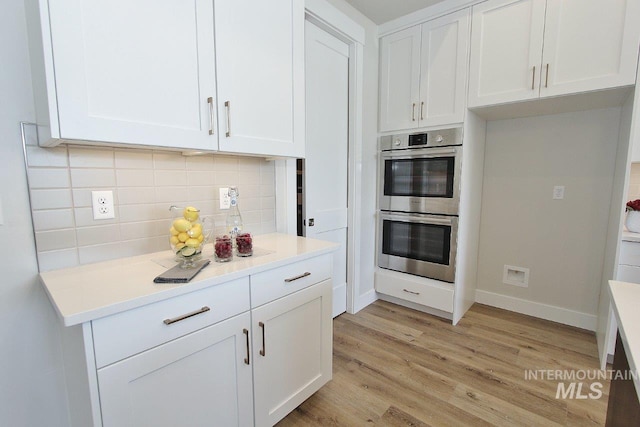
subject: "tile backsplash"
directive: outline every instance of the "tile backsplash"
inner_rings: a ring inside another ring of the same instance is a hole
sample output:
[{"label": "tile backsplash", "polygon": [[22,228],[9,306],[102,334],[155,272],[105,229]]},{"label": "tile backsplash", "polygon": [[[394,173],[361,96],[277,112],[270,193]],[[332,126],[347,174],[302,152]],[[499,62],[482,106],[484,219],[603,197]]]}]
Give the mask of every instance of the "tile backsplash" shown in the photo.
[{"label": "tile backsplash", "polygon": [[[173,214],[168,210],[171,205],[184,206],[191,205],[201,209],[201,215],[212,219],[217,233],[225,231],[226,210],[219,210],[219,188],[237,185],[240,193],[239,205],[246,231],[256,234],[274,232],[276,228],[275,211],[275,172],[274,163],[261,158],[221,155],[184,156],[178,152],[86,146],[60,146],[49,149],[27,144],[27,163],[32,211],[40,270],[45,271],[170,249],[168,241],[168,231]],[[115,219],[93,220],[91,198],[91,190],[112,190],[114,195]]]}]

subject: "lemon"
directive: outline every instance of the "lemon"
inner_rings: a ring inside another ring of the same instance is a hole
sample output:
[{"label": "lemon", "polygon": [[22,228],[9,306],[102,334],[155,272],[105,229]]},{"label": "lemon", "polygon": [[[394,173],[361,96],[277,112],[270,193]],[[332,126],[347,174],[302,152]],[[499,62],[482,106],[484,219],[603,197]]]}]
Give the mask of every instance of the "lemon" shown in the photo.
[{"label": "lemon", "polygon": [[170,238],[170,243],[175,246],[176,245],[180,242],[178,237],[172,235]]},{"label": "lemon", "polygon": [[193,227],[186,233],[192,238],[197,238],[202,235],[202,226],[199,224],[194,224]]},{"label": "lemon", "polygon": [[189,206],[184,209],[183,214],[184,218],[189,221],[192,222],[196,221],[199,217],[199,211],[196,207]]},{"label": "lemon", "polygon": [[186,243],[180,242],[175,246],[176,251],[178,251],[184,247]]},{"label": "lemon", "polygon": [[172,236],[176,236],[180,233],[172,226],[170,229],[170,235]]},{"label": "lemon", "polygon": [[198,239],[191,238],[187,240],[186,239],[185,245],[188,247],[197,248],[199,245],[200,247],[200,241],[199,243]]},{"label": "lemon", "polygon": [[204,239],[204,235],[200,234],[197,238],[197,240],[201,243],[202,243]]},{"label": "lemon", "polygon": [[180,233],[185,232],[191,229],[193,227],[192,226],[191,222],[187,220],[182,218],[179,218],[173,221],[173,228],[174,228]]},{"label": "lemon", "polygon": [[177,237],[180,242],[186,242],[189,238],[188,234],[185,232],[181,232]]}]

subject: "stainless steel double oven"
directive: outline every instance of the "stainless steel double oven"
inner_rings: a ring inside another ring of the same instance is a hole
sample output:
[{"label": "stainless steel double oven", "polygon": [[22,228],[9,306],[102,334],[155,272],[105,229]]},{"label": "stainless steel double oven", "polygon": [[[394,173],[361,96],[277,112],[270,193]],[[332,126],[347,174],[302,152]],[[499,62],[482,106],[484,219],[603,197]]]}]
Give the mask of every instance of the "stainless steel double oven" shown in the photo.
[{"label": "stainless steel double oven", "polygon": [[462,152],[462,128],[454,128],[421,133],[384,136],[380,138],[378,245],[378,266],[383,268],[454,283],[460,197],[460,183]]}]

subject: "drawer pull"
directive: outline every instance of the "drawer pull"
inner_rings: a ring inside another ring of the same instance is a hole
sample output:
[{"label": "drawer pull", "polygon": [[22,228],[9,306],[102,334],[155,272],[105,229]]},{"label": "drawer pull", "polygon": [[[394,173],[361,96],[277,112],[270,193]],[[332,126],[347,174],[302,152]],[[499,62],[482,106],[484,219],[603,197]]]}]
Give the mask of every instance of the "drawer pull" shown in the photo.
[{"label": "drawer pull", "polygon": [[262,330],[262,348],[259,352],[259,353],[261,356],[265,356],[266,352],[265,347],[265,325],[263,322],[259,322],[259,326]]},{"label": "drawer pull", "polygon": [[420,293],[419,292],[411,291],[405,288],[402,290],[407,293],[409,293],[415,295],[420,295]]},{"label": "drawer pull", "polygon": [[214,135],[214,113],[213,98],[208,96],[207,101],[207,102],[209,106],[209,116],[210,122],[209,135]]},{"label": "drawer pull", "polygon": [[249,337],[249,331],[245,328],[242,330],[246,337],[246,358],[244,359],[244,363],[248,365],[250,364],[250,356]]},{"label": "drawer pull", "polygon": [[170,325],[172,324],[186,319],[206,312],[210,310],[209,306],[205,306],[200,309],[190,313],[171,319],[166,319],[163,321],[166,325]]},{"label": "drawer pull", "polygon": [[311,273],[310,272],[306,272],[302,274],[291,278],[290,278],[283,280],[287,283],[289,283],[297,280],[311,275]]}]

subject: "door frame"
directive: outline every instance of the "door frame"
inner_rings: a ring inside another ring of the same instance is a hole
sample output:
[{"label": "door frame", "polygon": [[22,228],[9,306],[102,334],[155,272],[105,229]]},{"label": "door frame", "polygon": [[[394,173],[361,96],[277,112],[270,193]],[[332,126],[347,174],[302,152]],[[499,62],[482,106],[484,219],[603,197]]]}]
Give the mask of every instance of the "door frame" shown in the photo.
[{"label": "door frame", "polygon": [[[361,228],[358,219],[361,214],[361,199],[356,195],[361,194],[362,171],[363,119],[363,66],[365,35],[365,29],[325,0],[305,0],[305,19],[349,45],[349,95],[348,175],[347,252],[347,313],[354,313],[363,307],[356,301],[360,285],[360,258],[359,251],[361,240]],[[276,176],[276,226],[278,232],[297,235],[296,216],[296,159],[276,160],[275,168]]]}]

